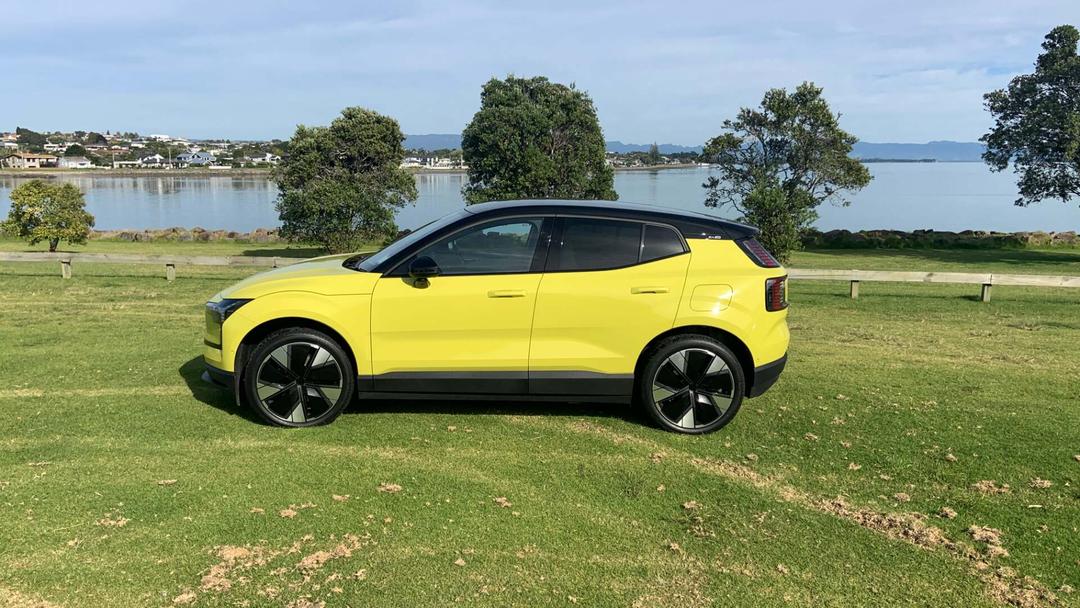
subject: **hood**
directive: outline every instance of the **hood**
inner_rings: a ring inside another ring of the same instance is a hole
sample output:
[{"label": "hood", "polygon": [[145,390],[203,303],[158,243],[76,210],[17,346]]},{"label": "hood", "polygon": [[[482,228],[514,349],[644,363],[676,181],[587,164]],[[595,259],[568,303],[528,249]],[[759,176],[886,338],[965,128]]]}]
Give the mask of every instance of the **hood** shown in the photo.
[{"label": "hood", "polygon": [[380,275],[376,273],[362,272],[342,266],[343,261],[355,254],[343,254],[317,258],[259,273],[243,280],[221,291],[211,301],[223,298],[254,298],[281,291],[303,291],[328,295],[359,295],[370,294]]}]

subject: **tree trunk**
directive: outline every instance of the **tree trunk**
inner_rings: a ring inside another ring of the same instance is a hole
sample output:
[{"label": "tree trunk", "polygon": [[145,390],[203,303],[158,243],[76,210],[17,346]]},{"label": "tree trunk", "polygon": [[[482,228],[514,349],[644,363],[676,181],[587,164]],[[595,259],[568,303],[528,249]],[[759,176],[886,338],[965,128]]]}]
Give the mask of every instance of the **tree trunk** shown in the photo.
[{"label": "tree trunk", "polygon": [[60,239],[56,238],[54,238],[49,240],[49,252],[55,252],[58,246],[59,242]]}]

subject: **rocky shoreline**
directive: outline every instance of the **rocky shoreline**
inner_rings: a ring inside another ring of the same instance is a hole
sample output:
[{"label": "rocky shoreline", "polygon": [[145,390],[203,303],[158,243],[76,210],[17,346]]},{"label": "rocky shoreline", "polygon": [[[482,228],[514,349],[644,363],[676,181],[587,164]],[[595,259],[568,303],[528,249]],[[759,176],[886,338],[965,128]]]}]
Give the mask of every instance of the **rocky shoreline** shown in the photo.
[{"label": "rocky shoreline", "polygon": [[824,232],[811,230],[802,238],[804,247],[815,249],[872,249],[931,248],[946,249],[961,248],[980,249],[1015,248],[1080,247],[1080,238],[1075,231],[1053,232],[1034,231],[1030,232],[1001,232],[968,230],[959,232],[928,230],[903,231],[889,230],[865,230],[861,231],[835,230]]}]

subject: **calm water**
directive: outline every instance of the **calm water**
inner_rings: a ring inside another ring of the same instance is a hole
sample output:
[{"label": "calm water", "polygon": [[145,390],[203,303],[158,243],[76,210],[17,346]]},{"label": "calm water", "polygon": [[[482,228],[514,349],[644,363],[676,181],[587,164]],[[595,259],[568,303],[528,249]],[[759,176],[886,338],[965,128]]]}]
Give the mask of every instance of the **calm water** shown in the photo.
[{"label": "calm water", "polygon": [[[975,229],[1007,231],[1036,230],[1055,231],[1080,230],[1080,210],[1075,202],[1069,205],[1050,200],[1028,208],[1014,207],[1015,185],[1011,173],[991,173],[982,163],[876,163],[868,165],[875,177],[869,186],[856,195],[850,207],[822,206],[817,227],[823,230],[844,228],[852,230],[882,228],[905,230],[922,229],[953,230]],[[56,179],[75,183],[86,195],[88,209],[96,216],[98,229],[136,229],[181,226],[242,231],[279,225],[274,206],[276,188],[264,178],[219,176],[200,177],[172,176],[132,177],[66,175]],[[616,172],[615,184],[620,200],[704,211],[702,183],[710,173],[706,168],[649,172]],[[398,212],[398,224],[404,228],[414,228],[460,207],[464,176],[459,174],[417,175],[419,200]],[[24,178],[0,177],[0,217],[5,217],[10,203],[8,195]],[[711,210],[713,214],[732,216],[731,210]]]}]

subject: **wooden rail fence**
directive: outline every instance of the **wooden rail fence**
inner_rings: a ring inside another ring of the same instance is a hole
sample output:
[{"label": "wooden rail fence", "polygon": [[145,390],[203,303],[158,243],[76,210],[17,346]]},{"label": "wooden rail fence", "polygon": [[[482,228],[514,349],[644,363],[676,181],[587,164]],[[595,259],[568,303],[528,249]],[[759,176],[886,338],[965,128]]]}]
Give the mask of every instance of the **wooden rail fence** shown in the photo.
[{"label": "wooden rail fence", "polygon": [[[990,302],[992,287],[996,285],[1045,287],[1065,287],[1080,288],[1080,276],[1034,275],[995,273],[979,273],[805,269],[790,268],[787,273],[792,280],[820,280],[849,282],[851,299],[859,298],[859,287],[862,282],[899,282],[961,284],[981,285],[980,300]],[[63,279],[71,278],[73,261],[92,263],[131,264],[146,264],[163,266],[167,281],[174,281],[177,265],[222,266],[260,268],[277,268],[305,261],[299,258],[247,256],[225,256],[141,255],[109,253],[0,252],[0,262],[28,262],[59,261]]]}]

